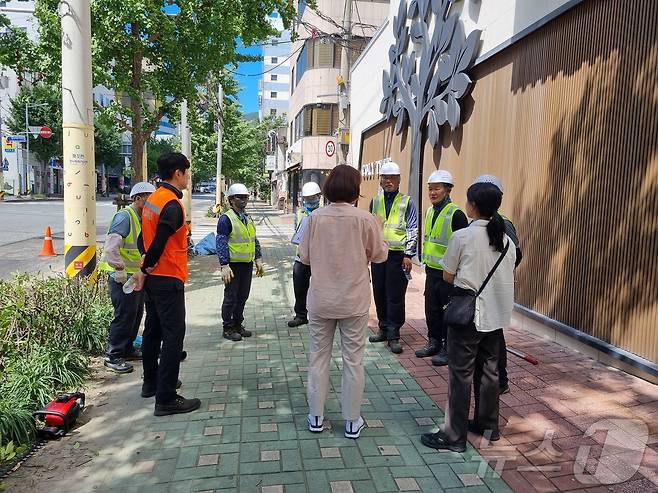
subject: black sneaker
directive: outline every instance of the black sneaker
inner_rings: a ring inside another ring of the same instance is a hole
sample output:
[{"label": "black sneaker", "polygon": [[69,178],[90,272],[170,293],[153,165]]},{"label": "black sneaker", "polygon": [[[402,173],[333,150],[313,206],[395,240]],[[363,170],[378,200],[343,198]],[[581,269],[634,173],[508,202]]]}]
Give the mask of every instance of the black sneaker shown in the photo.
[{"label": "black sneaker", "polygon": [[104,366],[110,370],[120,374],[124,374],[131,373],[134,369],[133,365],[127,362],[121,358],[112,358],[106,357],[104,361]]},{"label": "black sneaker", "polygon": [[435,366],[446,366],[448,363],[448,354],[445,345],[443,345],[437,355],[432,357],[432,364]]},{"label": "black sneaker", "polygon": [[496,441],[500,440],[500,434],[498,430],[486,430],[479,427],[477,423],[473,420],[468,420],[468,431],[469,431],[475,434],[480,435],[484,437],[490,441]]},{"label": "black sneaker", "polygon": [[510,389],[508,384],[503,384],[505,385],[500,386],[499,391],[499,395],[501,395],[506,394],[510,392]]},{"label": "black sneaker", "polygon": [[422,348],[416,351],[415,352],[415,356],[419,358],[423,358],[433,356],[439,353],[441,348],[440,342],[436,339],[430,338],[427,344]]},{"label": "black sneaker", "polygon": [[142,354],[141,350],[133,347],[132,349],[125,354],[124,358],[129,361],[132,360],[142,360]]},{"label": "black sneaker", "polygon": [[183,350],[181,353],[180,361],[184,361],[187,357],[187,351]]},{"label": "black sneaker", "polygon": [[288,327],[296,327],[301,325],[308,324],[308,320],[305,318],[297,317],[297,316],[287,322]]},{"label": "black sneaker", "polygon": [[198,398],[187,399],[179,395],[178,394],[174,400],[167,404],[155,404],[154,415],[157,416],[163,416],[175,414],[189,413],[199,409],[201,402]]},{"label": "black sneaker", "polygon": [[387,341],[387,331],[384,329],[380,328],[378,333],[373,335],[369,336],[369,342],[374,343]]},{"label": "black sneaker", "polygon": [[448,442],[444,434],[440,431],[436,433],[431,433],[421,435],[421,442],[426,446],[434,449],[441,450],[449,450],[455,452],[462,453],[466,451],[466,444]]},{"label": "black sneaker", "polygon": [[[144,382],[142,386],[141,397],[145,398],[149,398],[155,396],[157,389],[157,385],[153,384],[148,384]],[[177,380],[176,389],[181,388],[182,384],[182,380]]]},{"label": "black sneaker", "polygon": [[223,330],[223,336],[224,338],[232,341],[237,342],[242,340],[242,337],[239,332],[232,328],[227,328]]},{"label": "black sneaker", "polygon": [[403,348],[400,344],[399,339],[395,339],[393,340],[389,340],[388,342],[388,346],[391,352],[395,354],[400,354],[403,352]]},{"label": "black sneaker", "polygon": [[248,330],[244,327],[245,326],[241,324],[234,329],[239,333],[242,338],[250,337],[252,336],[252,332]]}]

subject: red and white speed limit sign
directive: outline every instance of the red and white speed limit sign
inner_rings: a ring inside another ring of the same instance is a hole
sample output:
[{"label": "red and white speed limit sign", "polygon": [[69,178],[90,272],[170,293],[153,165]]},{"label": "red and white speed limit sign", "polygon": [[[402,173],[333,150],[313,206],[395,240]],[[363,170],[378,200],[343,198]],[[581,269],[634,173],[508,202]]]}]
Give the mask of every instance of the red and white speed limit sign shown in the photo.
[{"label": "red and white speed limit sign", "polygon": [[326,142],[325,148],[326,156],[331,157],[335,154],[336,148],[334,141],[330,140]]}]

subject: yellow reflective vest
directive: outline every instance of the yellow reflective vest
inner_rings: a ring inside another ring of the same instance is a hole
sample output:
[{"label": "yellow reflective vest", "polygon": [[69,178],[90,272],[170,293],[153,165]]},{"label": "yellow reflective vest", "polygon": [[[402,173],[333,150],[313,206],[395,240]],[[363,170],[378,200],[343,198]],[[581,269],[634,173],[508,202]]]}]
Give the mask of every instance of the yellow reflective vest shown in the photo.
[{"label": "yellow reflective vest", "polygon": [[434,208],[430,207],[427,211],[425,221],[423,246],[422,259],[423,263],[429,267],[442,270],[441,261],[447,249],[448,243],[453,233],[452,226],[452,221],[454,213],[459,210],[458,206],[449,201],[441,210],[433,225],[432,221],[434,214]]},{"label": "yellow reflective vest", "polygon": [[225,213],[231,222],[232,230],[228,240],[229,256],[230,262],[252,262],[255,257],[255,245],[256,231],[253,221],[250,216],[246,225],[237,215],[233,209],[230,209]]},{"label": "yellow reflective vest", "polygon": [[373,200],[372,207],[372,214],[381,217],[384,221],[384,239],[389,246],[389,249],[395,251],[404,251],[406,242],[406,213],[410,198],[409,196],[398,192],[393,201],[388,217],[386,215],[385,201],[383,193],[378,194]]},{"label": "yellow reflective vest", "polygon": [[[119,251],[121,257],[124,263],[126,273],[132,274],[140,270],[141,258],[141,254],[137,246],[137,239],[141,233],[141,222],[139,217],[133,207],[129,206],[124,209],[116,212],[112,220],[113,223],[117,215],[127,211],[130,218],[130,230],[128,236],[124,238],[124,242]],[[105,251],[98,265],[99,270],[107,272],[113,272],[117,270],[107,262]]]}]

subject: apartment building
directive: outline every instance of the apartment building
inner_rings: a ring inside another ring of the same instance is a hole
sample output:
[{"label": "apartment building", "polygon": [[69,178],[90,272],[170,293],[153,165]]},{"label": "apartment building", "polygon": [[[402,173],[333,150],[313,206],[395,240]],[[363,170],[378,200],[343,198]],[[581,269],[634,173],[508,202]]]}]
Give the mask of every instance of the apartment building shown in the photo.
[{"label": "apartment building", "polygon": [[[331,169],[337,164],[339,146],[349,144],[349,135],[345,134],[340,143],[336,132],[345,109],[349,126],[349,81],[347,81],[347,98],[339,97],[339,80],[342,50],[347,50],[349,63],[353,64],[369,41],[388,16],[388,0],[367,1],[363,0],[317,0],[314,10],[303,2],[297,2],[298,18],[294,27],[297,38],[292,45],[290,75],[290,97],[288,115],[288,146],[285,173],[288,184],[288,199],[296,208],[303,183],[314,181],[321,185]],[[345,15],[350,15],[351,19],[343,30]]]}]

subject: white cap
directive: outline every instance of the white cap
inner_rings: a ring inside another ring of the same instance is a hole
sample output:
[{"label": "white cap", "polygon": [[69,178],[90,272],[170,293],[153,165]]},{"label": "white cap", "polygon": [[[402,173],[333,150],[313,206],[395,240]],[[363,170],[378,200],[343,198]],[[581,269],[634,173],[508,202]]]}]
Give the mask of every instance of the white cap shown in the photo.
[{"label": "white cap", "polygon": [[237,195],[249,195],[249,191],[245,185],[240,183],[233,183],[229,188],[227,192],[227,197],[231,197]]},{"label": "white cap", "polygon": [[446,170],[437,170],[432,172],[428,179],[428,184],[444,183],[454,185],[454,181],[451,173]]},{"label": "white cap", "polygon": [[481,175],[476,178],[473,184],[478,183],[490,183],[496,186],[501,192],[502,194],[503,190],[503,186],[502,183],[496,176],[489,174],[484,174],[486,175]]},{"label": "white cap", "polygon": [[398,163],[392,162],[386,162],[381,165],[379,169],[379,175],[400,175],[400,169]]},{"label": "white cap", "polygon": [[137,182],[132,188],[129,195],[130,199],[136,195],[144,193],[152,193],[156,191],[155,186],[148,182]]},{"label": "white cap", "polygon": [[316,195],[321,193],[321,189],[317,183],[311,181],[304,184],[302,188],[302,197],[308,197]]}]

